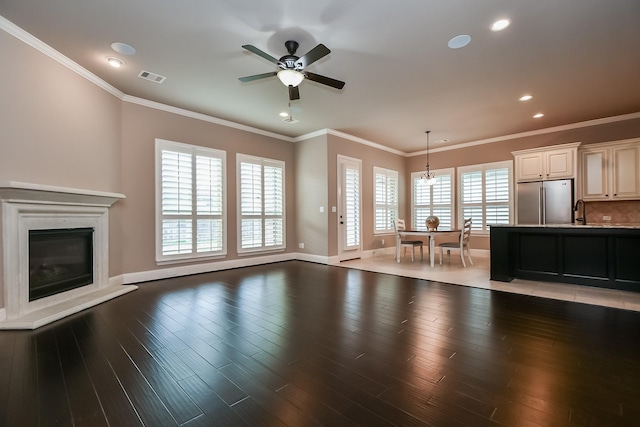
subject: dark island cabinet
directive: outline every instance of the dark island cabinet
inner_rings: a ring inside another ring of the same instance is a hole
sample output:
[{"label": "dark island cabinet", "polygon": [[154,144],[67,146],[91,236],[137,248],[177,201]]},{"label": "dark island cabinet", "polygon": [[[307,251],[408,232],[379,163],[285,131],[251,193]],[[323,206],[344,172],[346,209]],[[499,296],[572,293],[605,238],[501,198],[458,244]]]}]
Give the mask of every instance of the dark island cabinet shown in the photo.
[{"label": "dark island cabinet", "polygon": [[568,283],[640,292],[640,227],[574,226],[492,226],[490,230],[491,264],[491,280],[510,281],[516,278],[528,280]]}]

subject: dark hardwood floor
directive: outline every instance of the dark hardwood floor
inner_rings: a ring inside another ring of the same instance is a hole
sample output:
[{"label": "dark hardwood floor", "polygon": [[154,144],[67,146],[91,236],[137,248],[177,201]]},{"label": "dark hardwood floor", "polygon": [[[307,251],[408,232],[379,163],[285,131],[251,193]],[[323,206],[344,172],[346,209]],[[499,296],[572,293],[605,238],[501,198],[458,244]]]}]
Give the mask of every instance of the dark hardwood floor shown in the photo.
[{"label": "dark hardwood floor", "polygon": [[292,261],[140,284],[141,289],[34,331],[0,331],[0,426],[281,426],[640,426],[640,313],[499,292],[296,261]]}]

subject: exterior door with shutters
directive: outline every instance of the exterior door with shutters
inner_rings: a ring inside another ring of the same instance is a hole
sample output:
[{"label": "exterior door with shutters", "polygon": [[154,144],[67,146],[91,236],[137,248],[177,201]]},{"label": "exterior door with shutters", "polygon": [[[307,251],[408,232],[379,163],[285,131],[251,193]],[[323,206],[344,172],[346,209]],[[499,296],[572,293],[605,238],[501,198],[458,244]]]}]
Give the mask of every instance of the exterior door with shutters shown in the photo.
[{"label": "exterior door with shutters", "polygon": [[361,179],[361,160],[338,155],[338,175],[337,179],[338,185],[338,255],[340,261],[357,258],[361,258],[361,190],[362,186]]}]

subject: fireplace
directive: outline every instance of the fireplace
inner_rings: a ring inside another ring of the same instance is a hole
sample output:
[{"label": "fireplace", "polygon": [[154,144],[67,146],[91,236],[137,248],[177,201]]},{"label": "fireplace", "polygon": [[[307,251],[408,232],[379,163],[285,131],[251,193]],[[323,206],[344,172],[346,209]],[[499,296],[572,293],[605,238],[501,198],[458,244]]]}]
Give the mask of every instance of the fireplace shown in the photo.
[{"label": "fireplace", "polygon": [[135,285],[125,285],[109,278],[109,207],[124,196],[120,194],[20,183],[10,182],[6,184],[0,183],[0,221],[2,225],[0,232],[0,329],[33,329],[136,289]]},{"label": "fireplace", "polygon": [[74,229],[61,229],[29,230],[29,302],[93,283],[93,228],[76,228]]}]

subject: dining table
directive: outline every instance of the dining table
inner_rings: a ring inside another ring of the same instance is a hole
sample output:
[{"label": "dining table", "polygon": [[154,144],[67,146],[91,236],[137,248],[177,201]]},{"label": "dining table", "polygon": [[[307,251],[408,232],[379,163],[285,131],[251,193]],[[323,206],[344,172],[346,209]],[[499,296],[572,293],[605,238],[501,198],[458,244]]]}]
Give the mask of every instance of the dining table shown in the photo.
[{"label": "dining table", "polygon": [[400,260],[400,242],[404,236],[404,238],[411,236],[428,237],[429,247],[430,266],[434,268],[435,250],[435,237],[441,235],[460,235],[461,231],[460,229],[451,229],[449,230],[399,230],[396,235],[396,259],[399,264]]}]

